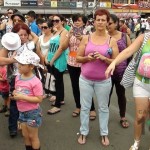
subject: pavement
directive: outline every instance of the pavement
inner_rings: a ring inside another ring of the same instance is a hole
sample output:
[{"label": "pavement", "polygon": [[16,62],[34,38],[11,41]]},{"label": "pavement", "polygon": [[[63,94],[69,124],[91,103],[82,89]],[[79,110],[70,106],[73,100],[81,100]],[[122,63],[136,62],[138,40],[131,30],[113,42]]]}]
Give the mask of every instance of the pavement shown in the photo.
[{"label": "pavement", "polygon": [[[39,135],[41,143],[41,150],[128,150],[133,143],[133,135],[134,131],[133,127],[134,117],[134,112],[135,108],[132,93],[132,88],[126,90],[127,104],[127,111],[126,116],[130,124],[129,128],[125,129],[120,126],[119,121],[119,113],[116,94],[114,89],[113,94],[111,100],[110,108],[109,131],[110,146],[106,147],[102,146],[100,140],[99,128],[98,115],[95,121],[90,121],[89,128],[90,128],[90,132],[87,138],[87,144],[83,145],[78,144],[77,141],[80,125],[80,117],[73,118],[72,113],[75,108],[75,105],[72,92],[70,80],[68,73],[64,74],[65,94],[65,104],[61,108],[61,112],[57,114],[53,115],[48,115],[47,110],[51,108],[51,104],[48,98],[43,100],[41,104],[43,111],[43,123],[39,130]],[[10,138],[8,130],[8,118],[5,117],[4,114],[0,114],[0,150],[25,150],[22,136],[21,131],[18,131],[18,136],[14,138]],[[148,125],[146,125],[145,134],[142,136],[140,150],[148,150],[149,146],[150,146],[149,141],[149,135],[150,133],[148,129]],[[97,111],[97,102],[95,97],[95,101],[96,113]],[[0,97],[0,103],[2,103],[2,99]]]}]

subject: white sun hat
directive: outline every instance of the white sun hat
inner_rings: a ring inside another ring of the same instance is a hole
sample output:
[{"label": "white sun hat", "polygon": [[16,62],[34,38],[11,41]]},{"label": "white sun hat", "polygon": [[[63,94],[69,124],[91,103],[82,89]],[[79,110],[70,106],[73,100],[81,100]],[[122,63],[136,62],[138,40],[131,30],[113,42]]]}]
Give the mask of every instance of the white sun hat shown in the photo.
[{"label": "white sun hat", "polygon": [[18,60],[16,61],[22,64],[31,64],[35,66],[40,67],[43,69],[44,69],[43,65],[39,64],[40,62],[40,58],[39,57],[35,52],[28,50],[24,49],[26,50],[22,50],[24,51],[18,56],[15,56],[14,59]]},{"label": "white sun hat", "polygon": [[5,34],[4,34],[1,41],[2,46],[6,48],[8,50],[17,50],[21,45],[21,40],[18,34],[16,33],[10,32]]}]

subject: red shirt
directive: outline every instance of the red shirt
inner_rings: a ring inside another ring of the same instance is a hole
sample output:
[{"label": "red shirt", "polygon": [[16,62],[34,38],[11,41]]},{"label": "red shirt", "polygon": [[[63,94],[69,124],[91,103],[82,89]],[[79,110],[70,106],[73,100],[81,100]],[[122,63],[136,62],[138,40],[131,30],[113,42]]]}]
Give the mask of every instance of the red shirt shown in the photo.
[{"label": "red shirt", "polygon": [[0,69],[0,76],[3,80],[4,81],[0,81],[0,91],[3,92],[9,92],[9,84],[7,78],[7,67],[5,66],[1,66]]}]

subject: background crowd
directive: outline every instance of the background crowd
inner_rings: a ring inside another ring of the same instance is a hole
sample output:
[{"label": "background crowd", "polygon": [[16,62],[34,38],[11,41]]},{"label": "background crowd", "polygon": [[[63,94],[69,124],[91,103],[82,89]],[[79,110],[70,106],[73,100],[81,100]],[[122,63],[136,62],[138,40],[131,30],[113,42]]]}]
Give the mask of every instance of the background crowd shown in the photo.
[{"label": "background crowd", "polygon": [[[142,58],[142,55],[149,52],[148,44],[149,40],[150,22],[150,18],[145,19],[139,18],[137,20],[121,18],[120,19],[114,14],[110,14],[106,9],[98,9],[94,14],[94,18],[88,18],[81,14],[75,14],[70,18],[66,18],[59,14],[52,15],[48,18],[36,18],[35,11],[29,11],[25,16],[19,11],[11,8],[7,10],[7,15],[0,18],[0,31],[3,47],[0,52],[0,89],[1,95],[4,100],[4,104],[0,110],[0,113],[4,113],[9,119],[8,125],[10,136],[13,137],[17,136],[18,127],[21,127],[24,138],[26,150],[40,150],[40,141],[38,137],[38,129],[41,124],[42,112],[39,104],[43,99],[47,98],[51,101],[52,108],[48,109],[46,114],[53,115],[62,111],[61,105],[65,105],[64,83],[63,76],[66,71],[69,72],[75,105],[75,108],[72,112],[72,117],[76,117],[80,116],[80,135],[78,139],[78,144],[85,144],[89,133],[89,120],[95,120],[98,113],[99,118],[99,126],[100,130],[101,144],[105,146],[109,146],[110,142],[108,137],[109,133],[108,125],[109,117],[109,107],[114,84],[115,86],[118,99],[119,113],[120,117],[119,122],[123,128],[129,128],[129,123],[126,117],[126,103],[125,90],[124,86],[120,84],[125,71],[135,52],[139,50],[144,41],[147,45],[142,50],[140,58]],[[136,72],[134,87],[136,110],[148,111],[147,104],[149,104],[149,77],[144,77]],[[136,114],[135,125],[135,141],[129,150],[138,150],[142,130],[142,126],[147,116]],[[31,94],[25,91],[26,96],[17,92],[18,88],[24,87],[24,84],[29,85],[29,91],[33,91]],[[52,91],[44,86],[51,80],[53,74],[55,91]],[[98,103],[98,111],[96,112],[94,104],[94,93]],[[147,88],[143,88],[139,89],[137,82],[138,78],[142,86],[146,84]],[[131,38],[134,33],[135,42]],[[33,78],[34,74],[38,77]],[[144,92],[138,93],[139,90]],[[33,79],[34,83],[31,83]]]}]

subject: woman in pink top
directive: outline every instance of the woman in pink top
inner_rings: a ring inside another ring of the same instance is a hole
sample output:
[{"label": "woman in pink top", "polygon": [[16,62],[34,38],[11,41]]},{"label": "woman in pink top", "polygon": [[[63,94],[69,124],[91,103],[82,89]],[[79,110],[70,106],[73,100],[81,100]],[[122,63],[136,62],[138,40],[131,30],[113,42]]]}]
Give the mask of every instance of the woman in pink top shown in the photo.
[{"label": "woman in pink top", "polygon": [[[73,111],[72,116],[75,117],[79,116],[80,112],[81,105],[80,104],[80,97],[79,82],[79,78],[81,71],[81,63],[77,63],[76,60],[76,58],[79,46],[81,40],[80,39],[82,36],[83,35],[87,34],[87,32],[84,26],[85,26],[86,22],[87,22],[87,18],[84,16],[80,14],[75,14],[72,16],[73,24],[72,30],[70,30],[69,39],[69,51],[67,63],[69,64],[67,66],[71,81],[73,93],[74,98],[76,106],[76,109]],[[92,104],[90,112],[90,120],[94,120],[96,118],[96,114],[93,100],[92,99]]]},{"label": "woman in pink top", "polygon": [[107,10],[103,9],[100,9],[95,12],[94,17],[95,32],[94,32],[90,35],[84,36],[81,42],[79,47],[79,51],[77,55],[77,62],[82,63],[81,69],[81,73],[79,81],[80,91],[80,99],[81,103],[80,118],[81,122],[80,131],[80,135],[78,139],[78,143],[81,144],[85,144],[86,142],[86,136],[88,135],[89,131],[89,114],[93,95],[94,95],[95,92],[97,98],[98,104],[99,121],[100,127],[100,134],[102,138],[101,143],[102,141],[102,145],[107,146],[109,145],[108,132],[109,108],[108,110],[108,107],[109,95],[111,87],[111,78],[106,79],[105,75],[105,71],[107,67],[113,60],[118,54],[118,49],[116,41],[108,35],[106,31],[106,27],[108,24],[110,18],[110,14]]}]

